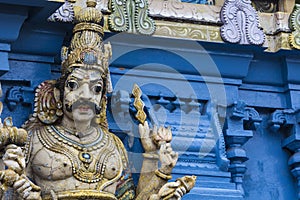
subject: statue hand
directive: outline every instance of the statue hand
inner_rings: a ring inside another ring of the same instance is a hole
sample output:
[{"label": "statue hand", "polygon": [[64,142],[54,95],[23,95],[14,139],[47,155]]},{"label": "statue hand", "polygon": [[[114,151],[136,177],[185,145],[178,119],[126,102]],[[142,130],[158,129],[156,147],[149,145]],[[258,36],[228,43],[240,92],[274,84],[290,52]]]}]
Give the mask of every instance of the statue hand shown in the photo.
[{"label": "statue hand", "polygon": [[160,126],[158,130],[156,125],[155,124],[152,130],[150,129],[147,121],[143,124],[145,125],[139,124],[139,132],[140,134],[143,147],[146,153],[157,151],[160,147],[162,143],[169,142],[172,140],[172,133],[170,128],[161,127]]},{"label": "statue hand", "polygon": [[170,143],[163,143],[160,148],[159,157],[160,158],[161,166],[160,171],[165,174],[171,174],[172,170],[176,164],[178,159],[178,153],[174,152],[172,148]]},{"label": "statue hand", "polygon": [[26,167],[25,161],[25,157],[23,153],[21,148],[13,144],[11,144],[6,147],[6,151],[3,157],[3,161],[6,166],[10,169],[16,172],[20,175],[24,173],[25,165]]},{"label": "statue hand", "polygon": [[169,182],[164,185],[159,191],[158,195],[160,198],[161,199],[178,200],[180,200],[182,196],[186,194],[187,192],[183,185],[182,187],[180,181],[175,181],[177,182]]},{"label": "statue hand", "polygon": [[154,126],[153,130],[150,130],[149,126],[147,121],[143,124],[145,125],[139,124],[139,132],[141,139],[142,145],[146,153],[155,152],[157,150],[157,146],[153,140],[151,136],[157,132],[157,128],[158,127]]},{"label": "statue hand", "polygon": [[22,175],[19,180],[14,183],[13,187],[15,190],[19,195],[22,199],[29,200],[41,200],[40,188],[32,183],[25,175]]}]

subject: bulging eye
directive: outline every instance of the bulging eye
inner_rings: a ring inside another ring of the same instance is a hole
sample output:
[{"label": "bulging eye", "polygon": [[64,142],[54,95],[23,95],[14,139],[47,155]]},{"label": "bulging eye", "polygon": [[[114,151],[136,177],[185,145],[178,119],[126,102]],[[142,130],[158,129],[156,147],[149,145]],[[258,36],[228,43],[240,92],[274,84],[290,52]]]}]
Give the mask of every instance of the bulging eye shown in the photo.
[{"label": "bulging eye", "polygon": [[99,94],[102,90],[102,85],[98,84],[96,84],[95,86],[94,84],[93,91],[97,94]]},{"label": "bulging eye", "polygon": [[70,90],[74,90],[78,88],[78,83],[77,82],[73,80],[69,80],[69,82],[68,80],[66,85]]}]

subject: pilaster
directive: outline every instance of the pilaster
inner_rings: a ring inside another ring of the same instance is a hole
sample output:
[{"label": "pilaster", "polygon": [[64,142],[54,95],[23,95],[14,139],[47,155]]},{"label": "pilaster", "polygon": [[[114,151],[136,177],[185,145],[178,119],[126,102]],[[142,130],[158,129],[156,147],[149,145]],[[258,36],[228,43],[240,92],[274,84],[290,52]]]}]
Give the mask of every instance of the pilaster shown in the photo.
[{"label": "pilaster", "polygon": [[236,189],[240,191],[244,196],[244,190],[242,186],[243,180],[244,175],[247,169],[244,163],[246,161],[249,159],[246,154],[246,152],[243,148],[243,146],[249,139],[253,137],[253,132],[257,127],[262,120],[258,112],[254,108],[248,107],[242,102],[237,102],[229,107],[229,112],[227,116],[227,124],[228,128],[225,132],[225,138],[227,150],[227,157],[230,161],[229,170],[231,173],[232,182],[236,183]]},{"label": "pilaster", "polygon": [[282,133],[285,137],[282,142],[282,148],[284,148],[291,152],[291,155],[288,161],[288,164],[290,168],[292,175],[296,178],[297,182],[298,190],[298,199],[300,199],[300,123],[299,125],[300,119],[300,115],[299,110],[285,109],[287,110],[277,110],[272,113],[269,123],[271,130],[277,133]]}]

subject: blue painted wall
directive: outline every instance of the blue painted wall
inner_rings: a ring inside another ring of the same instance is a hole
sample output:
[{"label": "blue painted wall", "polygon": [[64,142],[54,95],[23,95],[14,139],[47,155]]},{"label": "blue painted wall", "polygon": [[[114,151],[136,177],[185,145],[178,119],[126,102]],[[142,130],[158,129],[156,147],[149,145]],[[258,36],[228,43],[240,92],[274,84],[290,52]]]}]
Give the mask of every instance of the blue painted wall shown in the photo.
[{"label": "blue painted wall", "polygon": [[[139,83],[145,96],[146,105],[153,111],[159,124],[172,126],[174,136],[173,147],[181,154],[178,163],[174,170],[173,178],[188,174],[198,175],[197,183],[194,189],[185,199],[245,199],[249,200],[264,199],[275,199],[286,200],[297,199],[297,183],[288,166],[288,161],[294,153],[292,147],[284,148],[283,141],[289,136],[297,133],[297,110],[300,106],[300,55],[298,51],[281,51],[277,53],[265,53],[262,47],[245,46],[188,41],[123,34],[106,34],[113,47],[113,56],[110,67],[115,91],[111,96],[111,101],[109,117],[111,130],[121,137],[129,151],[130,157],[136,162],[131,166],[138,172],[140,165],[139,159],[142,151],[134,122],[129,113],[125,100],[129,98],[133,83]],[[4,104],[4,110],[1,117],[13,116],[14,125],[19,126],[31,115],[35,87],[42,81],[59,77],[60,66],[59,51],[66,35],[70,34],[71,27],[40,21],[34,18],[33,11],[54,8],[47,4],[34,3],[28,7],[19,6],[15,15],[23,16],[22,20],[6,22],[16,24],[7,34],[1,33],[0,60],[6,67],[0,68],[3,74],[0,78],[4,95],[0,99]],[[245,192],[243,196],[237,182],[232,179],[235,170],[247,168],[241,183]],[[278,110],[286,110],[288,119],[276,121],[273,113]],[[215,110],[218,114],[219,123],[213,118]],[[17,36],[6,39],[12,31]],[[218,131],[218,125],[222,125],[222,132]],[[119,97],[124,97],[124,102],[118,101]],[[132,131],[132,135],[125,134]],[[33,18],[26,19],[28,15]],[[124,123],[124,118],[129,120]]]}]

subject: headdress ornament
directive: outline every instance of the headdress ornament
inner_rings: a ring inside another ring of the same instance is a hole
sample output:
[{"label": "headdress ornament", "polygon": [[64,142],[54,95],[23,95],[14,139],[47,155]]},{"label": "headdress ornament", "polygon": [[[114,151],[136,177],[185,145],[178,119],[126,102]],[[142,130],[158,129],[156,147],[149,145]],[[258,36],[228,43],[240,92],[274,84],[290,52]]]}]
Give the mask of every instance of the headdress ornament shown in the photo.
[{"label": "headdress ornament", "polygon": [[105,77],[108,73],[108,62],[111,57],[111,44],[103,44],[103,17],[101,11],[95,8],[97,4],[95,0],[86,0],[87,7],[80,10],[78,14],[75,17],[75,26],[73,29],[73,34],[70,45],[69,47],[62,47],[62,73],[64,74],[70,72],[75,68],[99,69]]}]

